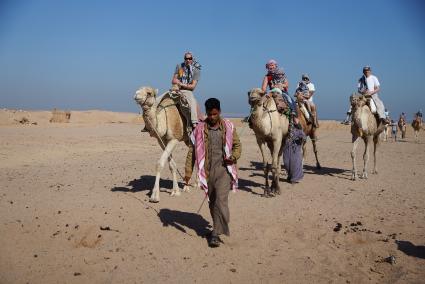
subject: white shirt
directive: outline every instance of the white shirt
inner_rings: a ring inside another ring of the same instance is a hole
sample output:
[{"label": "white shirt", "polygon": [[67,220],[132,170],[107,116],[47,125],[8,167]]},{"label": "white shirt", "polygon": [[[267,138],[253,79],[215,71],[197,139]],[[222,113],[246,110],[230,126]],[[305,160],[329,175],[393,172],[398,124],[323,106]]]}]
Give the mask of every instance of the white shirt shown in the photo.
[{"label": "white shirt", "polygon": [[[310,82],[310,83],[307,84],[307,86],[310,92],[315,92],[315,88],[314,84]],[[311,96],[308,100],[308,101],[313,102],[313,96]]]},{"label": "white shirt", "polygon": [[[379,87],[380,85],[380,84],[376,76],[372,75],[368,76],[370,77],[366,77],[366,83],[368,90],[369,91],[371,92],[375,90],[375,87]],[[360,88],[360,82],[358,85],[358,88]]]}]

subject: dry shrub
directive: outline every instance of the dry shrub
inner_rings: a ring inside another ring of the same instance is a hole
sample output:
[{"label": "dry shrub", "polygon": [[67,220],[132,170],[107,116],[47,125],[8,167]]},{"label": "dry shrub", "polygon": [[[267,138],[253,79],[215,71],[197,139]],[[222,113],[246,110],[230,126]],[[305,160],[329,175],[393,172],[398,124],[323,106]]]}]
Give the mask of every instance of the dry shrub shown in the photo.
[{"label": "dry shrub", "polygon": [[19,123],[24,124],[29,124],[30,122],[28,118],[24,117],[22,117],[22,119],[18,121]]},{"label": "dry shrub", "polygon": [[69,111],[57,110],[56,108],[52,110],[52,117],[49,121],[52,123],[69,123],[71,115],[71,112]]}]

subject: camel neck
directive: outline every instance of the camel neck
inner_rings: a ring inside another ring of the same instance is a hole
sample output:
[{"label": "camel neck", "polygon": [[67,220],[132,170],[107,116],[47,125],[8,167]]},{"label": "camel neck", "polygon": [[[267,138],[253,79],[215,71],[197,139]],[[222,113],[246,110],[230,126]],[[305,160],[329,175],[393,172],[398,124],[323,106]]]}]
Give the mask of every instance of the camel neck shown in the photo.
[{"label": "camel neck", "polygon": [[143,117],[145,121],[145,123],[148,127],[148,129],[153,129],[157,127],[157,119],[156,114],[157,106],[155,103],[153,106],[149,108],[143,109]]}]

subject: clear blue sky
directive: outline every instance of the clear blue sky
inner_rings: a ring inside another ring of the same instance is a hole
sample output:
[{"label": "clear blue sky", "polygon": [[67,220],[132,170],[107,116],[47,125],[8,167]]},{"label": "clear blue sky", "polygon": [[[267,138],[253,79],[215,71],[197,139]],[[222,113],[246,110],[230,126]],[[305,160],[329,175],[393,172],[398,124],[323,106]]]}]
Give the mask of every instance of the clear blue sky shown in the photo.
[{"label": "clear blue sky", "polygon": [[91,109],[138,112],[138,108],[131,97],[139,86],[152,85],[162,92],[169,88],[175,65],[182,61],[184,51],[190,50],[203,67],[196,95],[201,104],[209,97],[218,97],[222,102],[223,113],[248,114],[247,91],[260,85],[265,72],[264,63],[271,58],[275,58],[288,74],[291,95],[302,73],[308,73],[316,86],[316,100],[321,118],[343,118],[347,108],[349,95],[354,91],[364,65],[370,65],[381,82],[381,98],[394,117],[403,111],[410,116],[420,108],[425,109],[425,1],[404,0],[308,1],[122,1],[45,0],[40,1],[0,0],[0,107],[27,109],[44,109],[59,108],[84,110]]}]

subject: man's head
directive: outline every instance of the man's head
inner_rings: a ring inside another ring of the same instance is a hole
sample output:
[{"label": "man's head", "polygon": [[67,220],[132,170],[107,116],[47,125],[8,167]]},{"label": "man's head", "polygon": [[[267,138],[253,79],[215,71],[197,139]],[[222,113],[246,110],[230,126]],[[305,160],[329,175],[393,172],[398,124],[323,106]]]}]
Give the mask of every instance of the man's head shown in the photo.
[{"label": "man's head", "polygon": [[193,61],[193,56],[191,52],[186,52],[184,55],[184,62],[186,66],[187,64],[187,66],[191,64]]},{"label": "man's head", "polygon": [[273,59],[270,59],[266,64],[266,69],[270,71],[276,69],[278,65],[277,61]]},{"label": "man's head", "polygon": [[367,78],[371,73],[371,68],[370,66],[366,66],[364,67],[363,68],[363,73]]},{"label": "man's head", "polygon": [[302,74],[302,81],[307,82],[311,81],[310,80],[309,76],[307,75],[309,74]]},{"label": "man's head", "polygon": [[221,112],[220,103],[220,102],[218,99],[214,98],[210,98],[206,100],[205,104],[205,108],[207,115],[207,121],[210,125],[214,125],[219,121]]}]

